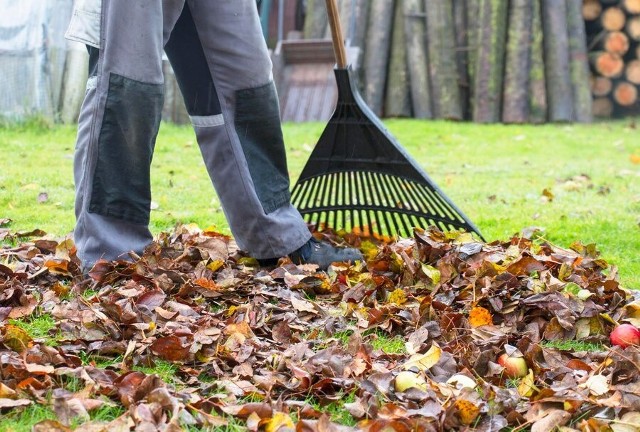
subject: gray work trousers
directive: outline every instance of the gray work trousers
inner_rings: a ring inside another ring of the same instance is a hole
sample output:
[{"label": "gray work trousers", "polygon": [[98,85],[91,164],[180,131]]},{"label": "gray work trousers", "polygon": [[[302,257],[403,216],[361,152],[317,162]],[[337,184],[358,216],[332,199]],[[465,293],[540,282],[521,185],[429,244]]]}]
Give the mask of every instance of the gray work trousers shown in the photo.
[{"label": "gray work trousers", "polygon": [[176,74],[206,166],[238,245],[259,259],[283,256],[299,248],[311,237],[298,211],[290,203],[289,182],[276,93],[267,48],[261,32],[255,0],[104,0],[101,5],[100,38],[80,115],[74,165],[76,189],[76,224],[74,235],[78,255],[86,267],[101,258],[108,259],[126,258],[129,251],[140,253],[153,239],[148,227],[151,201],[150,184],[150,166],[163,103],[162,53],[164,48]]}]

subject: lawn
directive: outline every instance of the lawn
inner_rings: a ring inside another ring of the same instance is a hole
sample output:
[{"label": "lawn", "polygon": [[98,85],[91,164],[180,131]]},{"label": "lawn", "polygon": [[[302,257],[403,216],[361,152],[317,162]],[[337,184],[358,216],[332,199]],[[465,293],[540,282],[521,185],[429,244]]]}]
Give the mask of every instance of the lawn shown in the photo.
[{"label": "lawn", "polygon": [[[424,168],[431,177],[479,228],[488,241],[504,240],[526,228],[541,227],[547,240],[568,248],[573,242],[595,243],[605,259],[618,267],[623,286],[640,289],[640,135],[633,120],[582,125],[511,126],[408,120],[393,120],[385,123],[389,129]],[[28,231],[38,228],[56,236],[66,236],[73,228],[73,189],[72,166],[75,129],[71,126],[44,127],[36,123],[20,127],[0,128],[0,151],[3,161],[0,179],[0,218],[10,218],[12,231]],[[221,208],[203,166],[193,132],[190,128],[163,124],[158,140],[152,168],[154,210],[152,214],[152,229],[155,234],[171,229],[178,223],[195,223],[202,227],[214,226],[224,232],[229,232]],[[324,124],[286,124],[284,128],[292,180],[297,177]]]},{"label": "lawn", "polygon": [[[620,287],[640,289],[640,143],[634,121],[573,125],[514,126],[395,120],[386,122],[389,129],[481,231],[490,244],[481,244],[466,236],[418,230],[415,237],[378,248],[362,243],[369,265],[335,266],[326,273],[282,261],[275,269],[258,269],[255,260],[230,250],[227,226],[220,205],[209,182],[191,128],[162,124],[152,168],[153,194],[152,230],[160,240],[135,263],[100,263],[87,279],[81,276],[64,240],[73,229],[73,127],[32,124],[0,128],[0,227],[5,239],[0,260],[0,431],[36,431],[155,430],[337,430],[337,425],[365,430],[549,430],[565,425],[584,431],[637,423],[639,343],[612,346],[608,335],[621,322],[640,324],[640,303]],[[288,124],[284,126],[292,178],[296,178],[324,125],[320,124]],[[538,226],[543,237],[510,239],[515,235]],[[50,233],[47,241],[27,233],[37,228]],[[608,418],[591,418],[615,405]]]}]

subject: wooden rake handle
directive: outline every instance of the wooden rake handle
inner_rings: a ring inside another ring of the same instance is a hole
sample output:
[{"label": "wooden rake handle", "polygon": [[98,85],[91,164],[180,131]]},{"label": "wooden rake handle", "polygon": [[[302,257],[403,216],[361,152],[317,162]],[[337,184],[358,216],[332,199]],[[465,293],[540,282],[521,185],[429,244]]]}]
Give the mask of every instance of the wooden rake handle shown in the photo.
[{"label": "wooden rake handle", "polygon": [[342,69],[347,68],[347,63],[346,50],[344,44],[344,38],[337,5],[336,0],[326,0],[327,14],[332,36],[333,46],[337,64],[337,68]]}]

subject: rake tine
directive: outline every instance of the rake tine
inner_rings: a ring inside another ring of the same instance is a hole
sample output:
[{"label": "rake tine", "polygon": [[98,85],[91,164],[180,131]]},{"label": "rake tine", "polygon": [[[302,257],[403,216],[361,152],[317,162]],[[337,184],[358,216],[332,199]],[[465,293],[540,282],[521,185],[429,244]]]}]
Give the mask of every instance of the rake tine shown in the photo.
[{"label": "rake tine", "polygon": [[440,201],[436,195],[432,193],[433,192],[424,188],[420,188],[418,192],[427,200],[431,203],[431,204],[434,209],[434,215],[438,215],[439,217],[443,218],[452,217],[445,210],[442,206]]},{"label": "rake tine", "polygon": [[417,211],[423,213],[430,213],[431,210],[426,204],[419,196],[415,191],[416,185],[412,182],[405,179],[401,179],[400,181],[404,189],[409,196]]},{"label": "rake tine", "polygon": [[445,215],[448,215],[451,221],[455,221],[458,220],[463,221],[447,202],[446,200],[441,197],[439,192],[431,190],[424,192],[432,195],[442,209]]},{"label": "rake tine", "polygon": [[305,194],[301,198],[300,206],[304,209],[308,209],[312,207],[312,203],[311,199],[314,192],[316,181],[317,183],[317,177],[309,179],[306,183],[306,187]]}]

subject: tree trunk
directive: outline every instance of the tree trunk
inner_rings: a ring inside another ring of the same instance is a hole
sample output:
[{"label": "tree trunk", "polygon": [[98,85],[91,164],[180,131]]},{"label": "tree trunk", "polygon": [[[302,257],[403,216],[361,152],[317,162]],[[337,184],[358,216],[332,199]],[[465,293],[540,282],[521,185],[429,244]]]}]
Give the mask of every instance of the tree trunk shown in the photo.
[{"label": "tree trunk", "polygon": [[389,73],[385,104],[385,116],[390,117],[411,117],[411,104],[409,92],[409,88],[404,23],[404,17],[402,1],[396,1],[393,24],[393,30],[391,48],[391,57],[389,67]]},{"label": "tree trunk", "polygon": [[531,40],[529,86],[529,119],[531,123],[544,123],[547,119],[547,101],[545,71],[542,21],[541,0],[532,0],[532,38]]},{"label": "tree trunk", "polygon": [[604,50],[611,53],[620,55],[624,55],[629,50],[630,44],[629,39],[625,33],[617,31],[607,33],[604,38],[603,45]]},{"label": "tree trunk", "polygon": [[582,15],[585,21],[593,21],[600,17],[602,10],[602,6],[599,0],[583,0],[582,9]]},{"label": "tree trunk", "polygon": [[466,0],[453,0],[453,5],[454,21],[456,40],[456,58],[461,109],[464,119],[471,119],[469,102],[470,96],[469,67],[469,50],[468,31],[469,25],[467,21]]},{"label": "tree trunk", "polygon": [[580,3],[573,0],[567,0],[567,20],[569,43],[571,86],[573,96],[574,118],[577,122],[587,123],[592,121],[592,97],[589,84],[589,66],[587,54],[585,22],[583,21]]},{"label": "tree trunk", "polygon": [[627,80],[633,84],[640,85],[640,60],[633,60],[628,62],[626,66],[625,75]]},{"label": "tree trunk", "polygon": [[478,21],[480,9],[478,0],[466,0],[467,43],[469,84],[469,106],[468,108],[470,115],[469,119],[473,117],[473,107],[475,104],[475,69],[477,65],[477,55],[479,48],[479,41],[478,37],[479,31],[479,23]]},{"label": "tree trunk", "polygon": [[364,74],[365,80],[364,97],[371,110],[378,116],[382,115],[388,64],[394,6],[394,0],[371,0],[371,7],[368,36],[366,44],[364,63]]},{"label": "tree trunk", "polygon": [[546,79],[549,114],[549,120],[555,122],[568,122],[574,119],[572,89],[570,75],[569,42],[568,37],[567,10],[565,1],[553,0],[543,0],[542,4],[544,37]]},{"label": "tree trunk", "polygon": [[425,5],[427,24],[427,40],[429,64],[429,73],[431,77],[433,100],[434,117],[455,120],[462,120],[462,114],[458,83],[455,44],[455,32],[452,3],[448,1],[436,0],[425,0]]},{"label": "tree trunk", "polygon": [[619,31],[623,29],[625,25],[626,21],[626,17],[624,13],[621,8],[615,7],[608,7],[601,15],[601,24],[604,29],[608,31]]},{"label": "tree trunk", "polygon": [[633,105],[638,99],[638,92],[636,86],[630,83],[626,82],[621,82],[616,85],[613,93],[613,97],[615,102],[620,105],[626,107]]},{"label": "tree trunk", "polygon": [[617,78],[623,73],[624,67],[624,60],[618,55],[607,52],[601,52],[592,52],[589,56],[594,69],[599,75],[610,78]]},{"label": "tree trunk", "polygon": [[593,76],[591,80],[591,92],[594,97],[601,97],[606,96],[610,94],[613,87],[613,84],[611,79],[604,77],[597,76]]},{"label": "tree trunk", "polygon": [[613,112],[613,102],[607,97],[599,97],[594,99],[592,107],[594,117],[603,118],[610,118]]},{"label": "tree trunk", "polygon": [[357,84],[358,90],[362,93],[364,93],[364,73],[363,68],[366,46],[366,37],[368,28],[369,14],[371,4],[370,0],[355,0],[355,5],[354,16],[351,45],[360,49],[359,55],[357,60],[357,64],[352,65],[357,69],[355,74],[358,78]]},{"label": "tree trunk", "polygon": [[366,36],[368,27],[367,24],[369,20],[370,0],[355,0],[354,23],[352,45],[361,48],[363,51],[365,47]]},{"label": "tree trunk", "polygon": [[328,23],[325,0],[307,0],[307,5],[305,21],[303,32],[305,39],[319,39],[324,37]]},{"label": "tree trunk", "polygon": [[502,120],[506,123],[524,123],[528,121],[529,115],[529,78],[530,68],[529,64],[531,57],[530,53],[532,33],[532,21],[533,5],[530,0],[510,0],[508,42],[507,46]]},{"label": "tree trunk", "polygon": [[478,38],[479,46],[475,70],[475,89],[473,113],[473,120],[480,123],[495,122],[500,121],[500,107],[502,99],[502,90],[507,14],[507,2],[500,0],[479,0],[480,8]]},{"label": "tree trunk", "polygon": [[66,51],[62,85],[59,110],[60,114],[60,119],[63,123],[68,124],[77,122],[81,105],[86,91],[86,86],[88,75],[88,56],[85,47],[79,44],[68,42]]},{"label": "tree trunk", "polygon": [[624,8],[628,13],[633,14],[640,14],[640,0],[622,0],[622,4]]},{"label": "tree trunk", "polygon": [[402,0],[405,19],[405,31],[407,47],[407,57],[411,91],[411,98],[414,117],[419,118],[433,118],[431,107],[431,93],[429,84],[428,69],[428,64],[425,39],[426,30],[425,25],[425,21],[424,4],[422,0]]},{"label": "tree trunk", "polygon": [[626,25],[626,33],[629,37],[635,41],[640,41],[640,17],[635,17],[629,19]]}]

